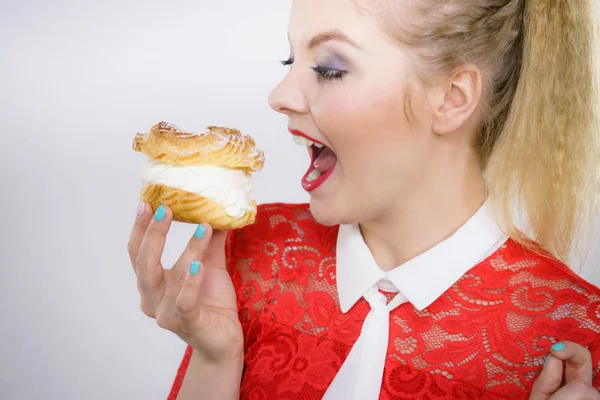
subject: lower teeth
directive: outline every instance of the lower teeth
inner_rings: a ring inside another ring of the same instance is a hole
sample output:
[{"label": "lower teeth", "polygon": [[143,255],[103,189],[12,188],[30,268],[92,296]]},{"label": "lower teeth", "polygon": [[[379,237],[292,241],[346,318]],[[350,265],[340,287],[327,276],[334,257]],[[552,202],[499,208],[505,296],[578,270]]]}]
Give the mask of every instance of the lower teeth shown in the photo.
[{"label": "lower teeth", "polygon": [[315,180],[321,176],[322,175],[317,169],[313,169],[306,179],[309,182],[311,182]]}]

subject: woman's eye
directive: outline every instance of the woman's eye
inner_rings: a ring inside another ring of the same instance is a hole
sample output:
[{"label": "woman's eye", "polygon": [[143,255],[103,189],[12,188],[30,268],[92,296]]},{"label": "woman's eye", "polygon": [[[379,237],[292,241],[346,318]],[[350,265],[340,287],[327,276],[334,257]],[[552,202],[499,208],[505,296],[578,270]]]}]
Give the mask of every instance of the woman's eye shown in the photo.
[{"label": "woman's eye", "polygon": [[317,79],[321,81],[322,80],[335,80],[342,79],[347,72],[319,66],[311,68],[317,73]]},{"label": "woman's eye", "polygon": [[[312,70],[316,72],[318,81],[329,81],[342,79],[347,72],[348,71],[336,70],[338,69],[329,68],[321,66],[317,66],[315,67],[311,67]],[[281,64],[285,66],[289,66],[294,63],[294,59],[290,56],[288,59],[280,61]]]}]

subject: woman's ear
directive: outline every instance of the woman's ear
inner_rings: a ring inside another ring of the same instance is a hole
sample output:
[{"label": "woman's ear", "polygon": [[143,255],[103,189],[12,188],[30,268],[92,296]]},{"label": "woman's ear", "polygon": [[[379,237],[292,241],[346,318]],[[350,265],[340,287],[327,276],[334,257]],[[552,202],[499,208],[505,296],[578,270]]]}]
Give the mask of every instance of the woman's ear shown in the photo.
[{"label": "woman's ear", "polygon": [[482,95],[482,79],[480,71],[476,66],[468,65],[456,72],[441,85],[436,88],[433,107],[433,117],[432,130],[439,135],[444,135],[452,133],[459,130],[475,113],[479,105]]}]

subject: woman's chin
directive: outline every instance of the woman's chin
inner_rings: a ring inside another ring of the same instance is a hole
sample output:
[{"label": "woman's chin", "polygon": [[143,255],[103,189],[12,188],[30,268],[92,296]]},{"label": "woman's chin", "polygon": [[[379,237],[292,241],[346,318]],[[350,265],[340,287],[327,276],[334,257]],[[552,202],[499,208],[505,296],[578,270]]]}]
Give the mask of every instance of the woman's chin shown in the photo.
[{"label": "woman's chin", "polygon": [[336,207],[334,203],[330,201],[325,201],[321,199],[317,200],[311,197],[310,204],[310,211],[314,219],[319,223],[325,226],[332,226],[337,225],[343,223],[343,217],[341,212],[342,210],[338,207]]}]

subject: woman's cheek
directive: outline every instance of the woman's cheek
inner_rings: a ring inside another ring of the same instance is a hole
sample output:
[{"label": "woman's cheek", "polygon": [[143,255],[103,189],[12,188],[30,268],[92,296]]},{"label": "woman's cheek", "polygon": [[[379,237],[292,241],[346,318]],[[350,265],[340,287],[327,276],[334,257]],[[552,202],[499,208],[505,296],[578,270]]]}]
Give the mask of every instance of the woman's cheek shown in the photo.
[{"label": "woman's cheek", "polygon": [[369,101],[355,93],[352,95],[343,95],[322,97],[316,106],[311,109],[314,118],[317,125],[323,134],[334,144],[335,139],[342,135],[346,138],[358,135],[364,134],[366,130],[372,131],[378,122],[377,111]]}]

